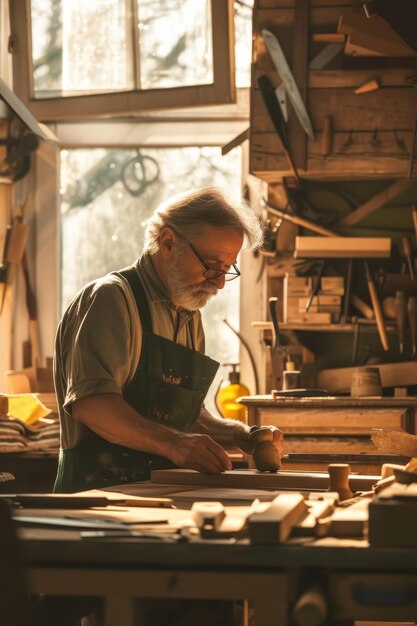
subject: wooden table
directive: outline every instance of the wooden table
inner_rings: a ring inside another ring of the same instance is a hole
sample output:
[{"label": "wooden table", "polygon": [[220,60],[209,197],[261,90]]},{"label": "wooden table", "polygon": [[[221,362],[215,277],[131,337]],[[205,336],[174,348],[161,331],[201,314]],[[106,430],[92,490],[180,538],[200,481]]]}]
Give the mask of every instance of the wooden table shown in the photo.
[{"label": "wooden table", "polygon": [[[413,621],[417,614],[417,550],[370,548],[365,540],[325,538],[294,538],[282,545],[251,546],[247,540],[193,540],[188,543],[178,543],[120,538],[81,540],[77,531],[69,530],[27,528],[20,531],[24,559],[28,568],[33,592],[40,594],[102,596],[105,600],[105,626],[133,626],[133,597],[224,599],[246,599],[254,606],[255,626],[284,626],[292,624],[292,612],[305,584],[318,583],[325,597],[329,622],[348,620]],[[150,495],[149,489],[130,485],[129,494]],[[186,505],[178,501],[183,510],[174,514],[190,515]],[[172,484],[165,494],[172,496]]]}]

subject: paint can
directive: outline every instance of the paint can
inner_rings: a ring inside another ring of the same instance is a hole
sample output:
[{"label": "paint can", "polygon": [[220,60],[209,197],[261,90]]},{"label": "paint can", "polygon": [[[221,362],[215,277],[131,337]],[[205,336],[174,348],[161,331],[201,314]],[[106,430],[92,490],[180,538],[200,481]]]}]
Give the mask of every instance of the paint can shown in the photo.
[{"label": "paint can", "polygon": [[355,397],[382,396],[382,386],[379,368],[375,367],[359,367],[354,369],[352,376],[350,395]]}]

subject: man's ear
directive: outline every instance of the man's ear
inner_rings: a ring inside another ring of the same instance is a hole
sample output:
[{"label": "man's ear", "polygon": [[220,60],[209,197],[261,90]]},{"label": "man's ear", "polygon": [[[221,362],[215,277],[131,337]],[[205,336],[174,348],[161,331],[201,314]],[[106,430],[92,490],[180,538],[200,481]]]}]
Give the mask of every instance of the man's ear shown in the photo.
[{"label": "man's ear", "polygon": [[176,239],[175,234],[171,228],[166,227],[161,230],[160,236],[160,249],[162,254],[164,258],[168,258],[171,254],[173,250],[175,241]]}]

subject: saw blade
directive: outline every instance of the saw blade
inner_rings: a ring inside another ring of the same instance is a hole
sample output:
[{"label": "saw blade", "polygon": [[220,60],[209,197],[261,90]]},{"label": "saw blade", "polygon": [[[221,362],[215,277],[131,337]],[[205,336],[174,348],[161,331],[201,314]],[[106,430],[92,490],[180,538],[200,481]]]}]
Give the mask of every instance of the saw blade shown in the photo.
[{"label": "saw blade", "polygon": [[289,67],[281,47],[275,35],[266,29],[263,29],[262,32],[265,42],[274,64],[281,77],[288,95],[291,101],[298,118],[303,128],[312,140],[315,141],[315,136],[309,116],[295,80]]}]

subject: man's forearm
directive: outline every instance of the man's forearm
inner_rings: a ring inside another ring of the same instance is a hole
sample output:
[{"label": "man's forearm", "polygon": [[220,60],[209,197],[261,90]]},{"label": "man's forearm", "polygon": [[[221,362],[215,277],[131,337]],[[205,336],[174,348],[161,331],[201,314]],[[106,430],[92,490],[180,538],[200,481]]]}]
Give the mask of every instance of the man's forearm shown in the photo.
[{"label": "man's forearm", "polygon": [[103,438],[113,443],[134,449],[167,457],[170,448],[173,444],[175,437],[175,431],[145,418],[136,411],[117,394],[98,394],[75,401],[72,407],[72,414],[75,419]]},{"label": "man's forearm", "polygon": [[72,413],[74,418],[85,425],[98,435],[112,443],[140,451],[159,455],[169,459],[178,467],[183,467],[205,473],[218,473],[232,468],[231,462],[223,448],[210,437],[205,434],[184,433],[177,430],[154,422],[141,415],[119,396],[115,394],[100,394],[86,398],[81,399],[73,403]]}]

